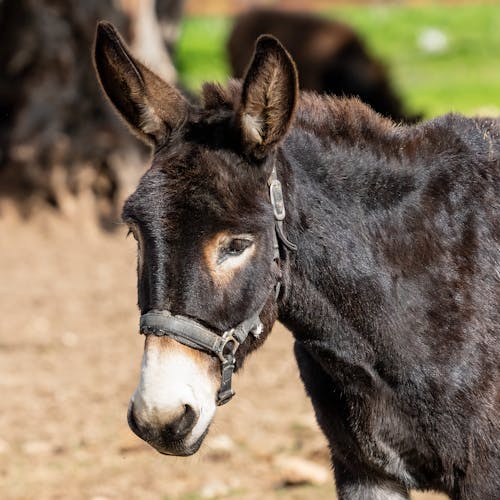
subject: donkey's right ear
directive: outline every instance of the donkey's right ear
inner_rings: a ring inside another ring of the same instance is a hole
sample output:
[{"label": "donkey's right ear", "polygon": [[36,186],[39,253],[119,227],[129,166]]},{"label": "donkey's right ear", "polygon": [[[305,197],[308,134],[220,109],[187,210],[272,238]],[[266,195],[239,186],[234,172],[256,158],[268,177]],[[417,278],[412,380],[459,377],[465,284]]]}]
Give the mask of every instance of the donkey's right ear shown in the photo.
[{"label": "donkey's right ear", "polygon": [[165,140],[173,129],[179,126],[185,119],[188,108],[188,103],[178,91],[132,57],[125,44],[112,24],[100,21],[97,27],[94,51],[94,58],[95,66],[102,88],[120,114],[143,139],[150,143],[157,144]]}]

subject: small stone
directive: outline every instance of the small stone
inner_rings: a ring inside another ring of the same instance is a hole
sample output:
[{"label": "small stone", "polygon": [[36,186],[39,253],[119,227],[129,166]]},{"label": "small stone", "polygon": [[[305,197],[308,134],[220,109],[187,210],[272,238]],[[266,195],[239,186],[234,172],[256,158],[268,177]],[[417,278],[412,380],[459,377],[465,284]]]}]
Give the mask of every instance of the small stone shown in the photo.
[{"label": "small stone", "polygon": [[75,332],[67,331],[62,334],[61,339],[62,344],[67,347],[75,347],[78,343],[78,336]]},{"label": "small stone", "polygon": [[313,485],[322,485],[328,482],[331,478],[331,474],[329,469],[323,466],[308,460],[299,457],[287,456],[279,456],[275,459],[274,464],[280,471],[284,485],[291,486],[308,484]]},{"label": "small stone", "polygon": [[227,434],[223,434],[213,436],[207,444],[208,451],[208,455],[212,458],[225,458],[231,455],[235,448],[235,443]]},{"label": "small stone", "polygon": [[230,492],[230,487],[226,484],[221,481],[216,480],[208,483],[202,487],[199,493],[201,498],[208,499],[218,498],[226,495]]},{"label": "small stone", "polygon": [[53,446],[50,442],[44,441],[30,441],[23,443],[22,448],[23,452],[29,455],[33,455],[46,454],[53,452]]}]

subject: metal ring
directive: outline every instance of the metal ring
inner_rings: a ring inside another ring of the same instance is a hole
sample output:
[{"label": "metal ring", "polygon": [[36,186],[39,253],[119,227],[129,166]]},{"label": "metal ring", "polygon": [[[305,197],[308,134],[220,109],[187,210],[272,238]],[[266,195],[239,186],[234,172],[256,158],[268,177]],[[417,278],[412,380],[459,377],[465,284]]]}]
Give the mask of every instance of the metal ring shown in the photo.
[{"label": "metal ring", "polygon": [[[234,328],[224,333],[221,338],[223,341],[217,354],[221,362],[225,362],[229,356],[235,357],[234,356],[240,345],[239,341],[233,336]],[[233,342],[233,347],[229,353],[225,353],[226,347],[231,342]]]}]

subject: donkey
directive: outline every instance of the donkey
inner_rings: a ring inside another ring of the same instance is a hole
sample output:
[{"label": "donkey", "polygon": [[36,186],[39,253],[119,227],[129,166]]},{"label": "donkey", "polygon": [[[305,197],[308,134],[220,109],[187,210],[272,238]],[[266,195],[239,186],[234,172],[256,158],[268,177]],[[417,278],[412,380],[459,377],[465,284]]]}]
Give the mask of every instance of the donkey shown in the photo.
[{"label": "donkey", "polygon": [[105,94],[134,131],[154,147],[152,164],[123,208],[123,219],[138,242],[138,303],[141,313],[140,330],[146,337],[139,384],[131,399],[128,414],[130,428],[162,454],[191,455],[199,449],[218,405],[231,399],[231,372],[240,368],[247,355],[262,344],[277,318],[294,333],[297,364],[320,426],[328,439],[339,499],[407,499],[409,488],[440,490],[455,499],[500,499],[500,383],[499,372],[500,250],[500,120],[447,115],[416,126],[395,125],[359,101],[298,92],[298,79],[293,60],[275,37],[260,36],[243,82],[231,81],[226,88],[211,83],[203,86],[203,106],[189,105],[179,92],[133,58],[111,24],[99,23],[95,46],[95,65]]}]

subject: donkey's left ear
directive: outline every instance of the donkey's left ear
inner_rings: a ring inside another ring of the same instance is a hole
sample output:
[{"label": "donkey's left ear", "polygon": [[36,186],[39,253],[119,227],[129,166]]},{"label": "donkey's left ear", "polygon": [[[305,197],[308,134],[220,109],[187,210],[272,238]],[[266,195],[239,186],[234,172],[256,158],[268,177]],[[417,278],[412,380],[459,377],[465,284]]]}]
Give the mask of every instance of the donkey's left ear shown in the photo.
[{"label": "donkey's left ear", "polygon": [[298,96],[298,79],[295,65],[290,55],[276,38],[269,35],[262,35],[257,39],[254,55],[243,82],[241,101],[237,116],[241,130],[243,143],[246,152],[257,159],[262,159],[285,135],[292,120]]}]

